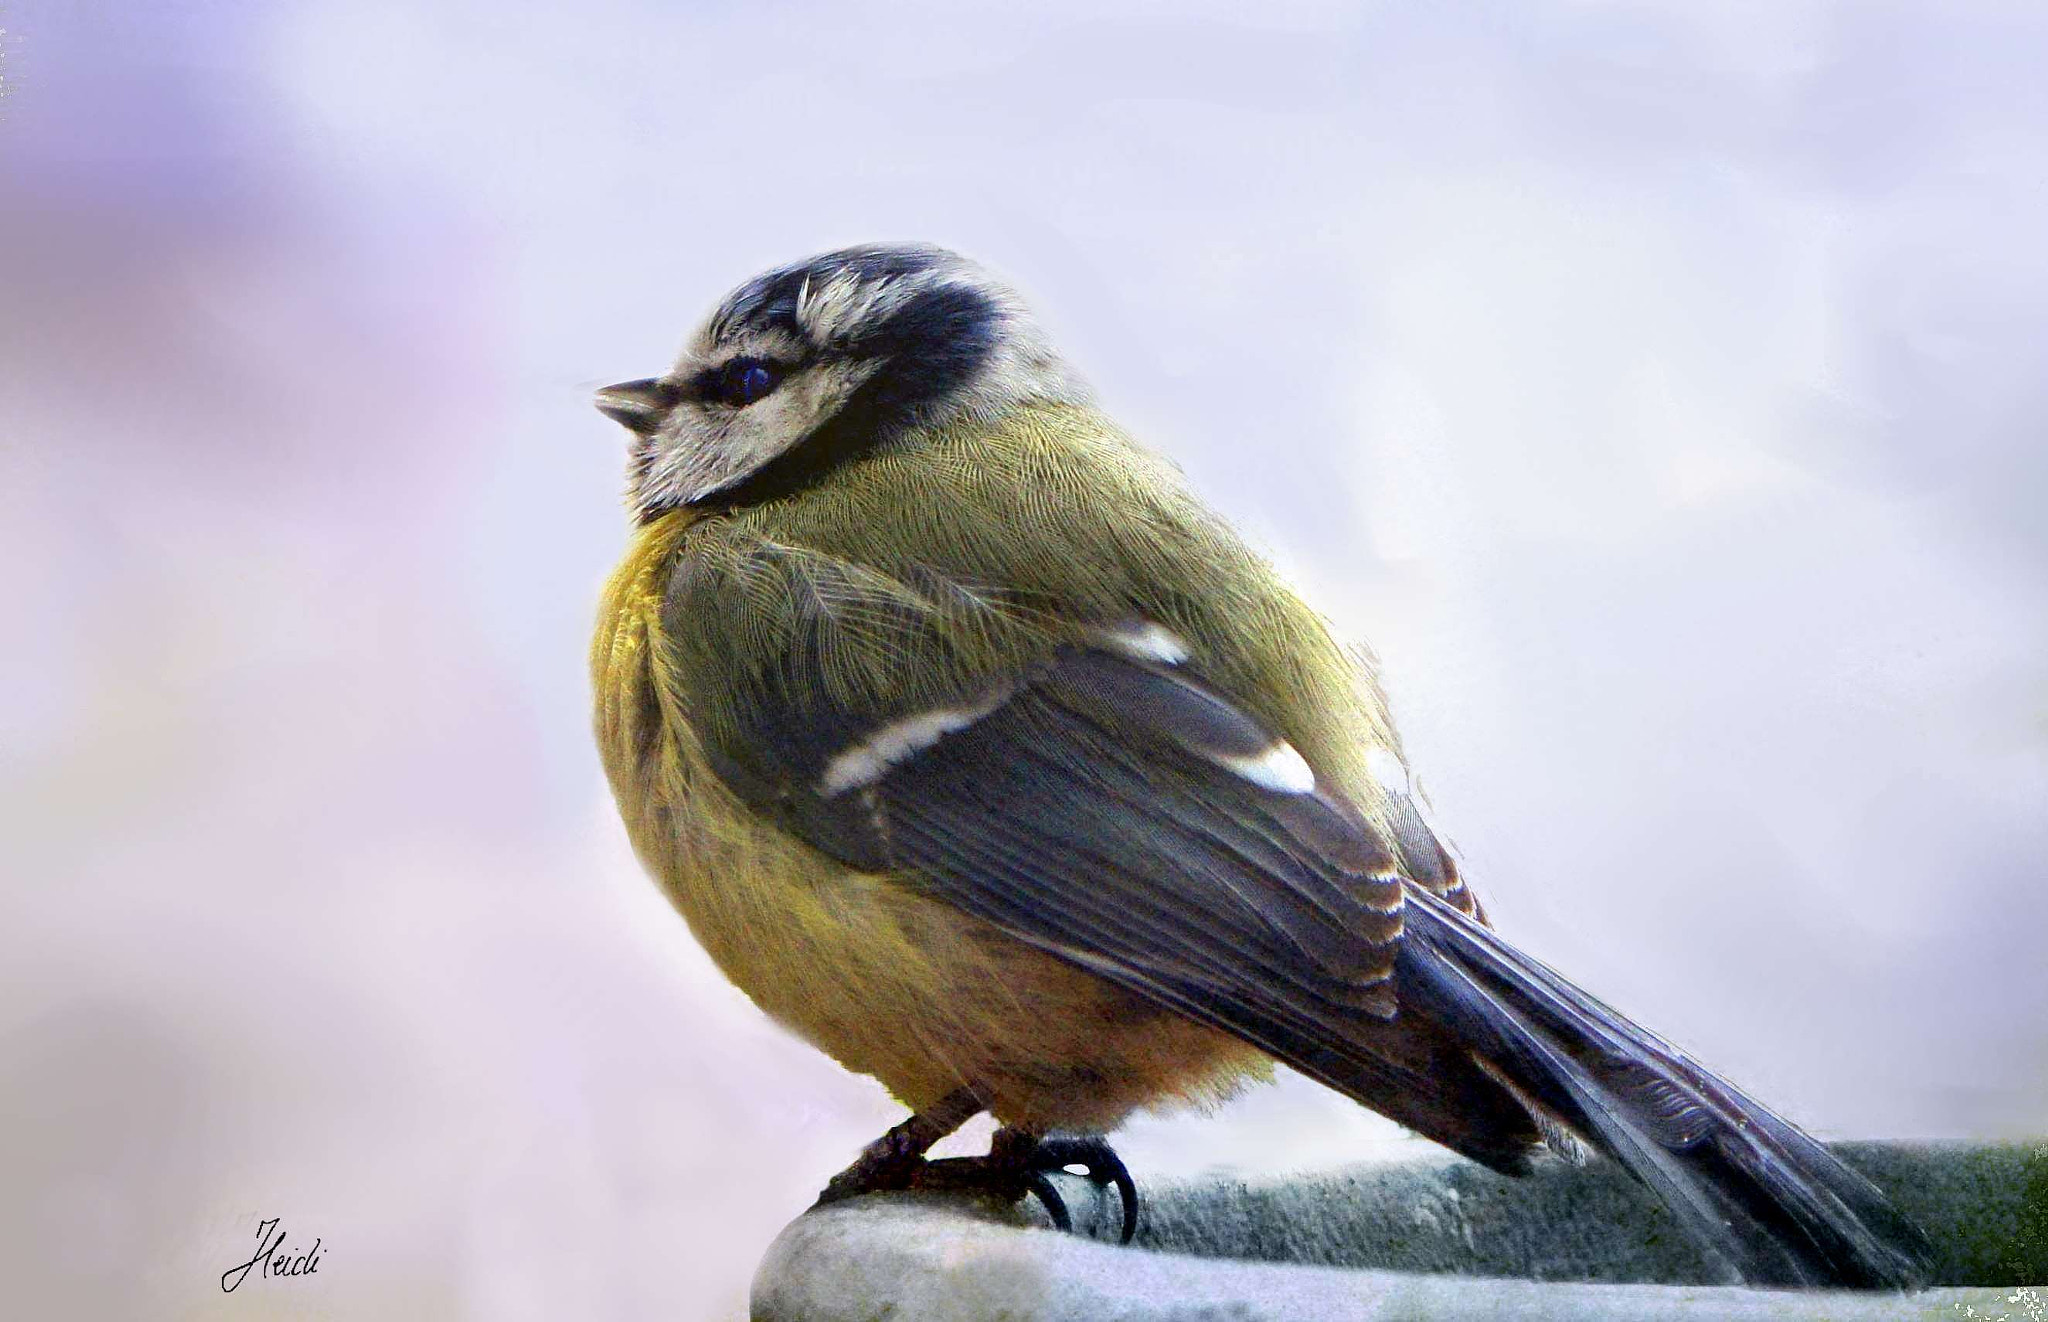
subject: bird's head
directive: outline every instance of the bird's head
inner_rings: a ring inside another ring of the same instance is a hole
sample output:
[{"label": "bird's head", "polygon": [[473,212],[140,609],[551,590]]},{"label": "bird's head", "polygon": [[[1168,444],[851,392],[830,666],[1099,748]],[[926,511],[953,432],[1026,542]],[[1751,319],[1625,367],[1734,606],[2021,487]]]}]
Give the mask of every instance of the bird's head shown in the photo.
[{"label": "bird's head", "polygon": [[916,430],[967,417],[990,417],[1032,401],[1080,402],[1086,391],[1011,289],[974,263],[943,249],[919,245],[874,245],[839,250],[778,268],[740,285],[705,321],[670,372],[658,377],[621,383],[597,392],[597,407],[634,433],[629,497],[642,521],[678,507],[730,497],[752,479],[769,479],[807,459],[824,463]]}]

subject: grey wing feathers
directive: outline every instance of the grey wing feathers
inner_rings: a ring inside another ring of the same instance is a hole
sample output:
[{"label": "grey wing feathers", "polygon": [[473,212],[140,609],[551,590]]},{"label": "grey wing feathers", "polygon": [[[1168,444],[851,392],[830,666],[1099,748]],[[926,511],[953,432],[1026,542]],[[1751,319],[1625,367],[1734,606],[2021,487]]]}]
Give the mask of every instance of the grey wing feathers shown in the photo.
[{"label": "grey wing feathers", "polygon": [[[753,720],[746,752],[714,752],[714,763],[737,792],[820,848],[860,868],[885,869],[1029,942],[1197,1020],[1231,1033],[1449,1147],[1503,1171],[1521,1171],[1541,1137],[1528,1112],[1449,1035],[1395,1016],[1391,976],[1400,940],[1405,887],[1386,848],[1350,806],[1316,789],[1275,789],[1230,768],[1276,741],[1218,693],[1168,669],[1085,647],[1063,647],[1031,672],[1000,681],[1001,700],[983,712],[985,692],[960,695],[948,708],[980,714],[884,768],[871,782],[830,795],[818,789],[835,757],[864,742],[833,717],[792,732],[778,719]],[[890,730],[918,718],[893,712],[868,716],[865,729]]]},{"label": "grey wing feathers", "polygon": [[[1733,1273],[1759,1283],[1899,1286],[1917,1279],[1920,1239],[1875,1189],[1808,1137],[1469,918],[1453,864],[1404,798],[1383,841],[1352,805],[1324,790],[1294,752],[1186,668],[1080,644],[1050,647],[1029,668],[961,683],[937,701],[905,684],[875,686],[898,697],[866,701],[844,681],[849,665],[883,666],[952,647],[914,603],[937,599],[929,588],[894,593],[874,605],[802,610],[750,673],[726,676],[728,691],[699,696],[731,717],[709,742],[713,765],[738,795],[820,849],[862,870],[883,871],[1160,1004],[1230,1033],[1428,1137],[1506,1173],[1522,1170],[1545,1129],[1560,1121],[1650,1185]],[[843,630],[865,618],[889,632],[888,645],[849,662]]]}]

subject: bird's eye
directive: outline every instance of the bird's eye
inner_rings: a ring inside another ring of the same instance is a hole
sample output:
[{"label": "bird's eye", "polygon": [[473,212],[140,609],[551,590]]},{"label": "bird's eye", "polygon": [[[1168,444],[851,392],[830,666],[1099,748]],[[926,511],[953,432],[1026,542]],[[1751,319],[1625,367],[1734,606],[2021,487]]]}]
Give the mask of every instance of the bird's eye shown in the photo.
[{"label": "bird's eye", "polygon": [[774,360],[752,357],[740,357],[727,363],[716,371],[706,393],[718,401],[736,407],[747,407],[774,391],[782,378],[785,368]]}]

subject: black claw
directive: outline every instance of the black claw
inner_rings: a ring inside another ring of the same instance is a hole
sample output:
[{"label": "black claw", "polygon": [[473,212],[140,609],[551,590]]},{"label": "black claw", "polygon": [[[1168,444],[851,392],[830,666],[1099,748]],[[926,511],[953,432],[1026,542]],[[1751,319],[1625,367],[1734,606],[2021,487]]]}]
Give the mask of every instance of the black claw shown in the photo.
[{"label": "black claw", "polygon": [[1045,1173],[1033,1171],[1028,1180],[1029,1191],[1038,1198],[1058,1231],[1071,1233],[1073,1229],[1070,1215],[1062,1197]]},{"label": "black claw", "polygon": [[[1122,1161],[1110,1153],[1114,1166],[1109,1172],[1109,1180],[1116,1187],[1123,1210],[1123,1217],[1119,1243],[1131,1244],[1138,1224],[1139,1204],[1134,1180]],[[1100,1179],[1091,1165],[1091,1178]]]},{"label": "black claw", "polygon": [[[1129,1244],[1134,1237],[1138,1219],[1138,1200],[1134,1181],[1123,1161],[1105,1141],[1099,1138],[1049,1138],[1041,1140],[1032,1154],[1033,1164],[1045,1170],[1062,1169],[1075,1164],[1085,1168],[1087,1178],[1099,1188],[1113,1184],[1117,1190],[1123,1211],[1120,1243]],[[1058,1225],[1062,1219],[1056,1215],[1054,1219]]]},{"label": "black claw", "polygon": [[1074,1229],[1068,1206],[1050,1176],[1078,1166],[1098,1189],[1114,1184],[1123,1209],[1120,1244],[1133,1241],[1140,1213],[1135,1183],[1124,1163],[1100,1137],[1042,1137],[1011,1128],[999,1131],[988,1155],[930,1160],[921,1155],[931,1141],[905,1125],[893,1130],[864,1151],[860,1160],[832,1180],[818,1198],[819,1207],[867,1192],[910,1188],[984,1191],[1014,1200],[1035,1195],[1058,1230],[1071,1233]]}]

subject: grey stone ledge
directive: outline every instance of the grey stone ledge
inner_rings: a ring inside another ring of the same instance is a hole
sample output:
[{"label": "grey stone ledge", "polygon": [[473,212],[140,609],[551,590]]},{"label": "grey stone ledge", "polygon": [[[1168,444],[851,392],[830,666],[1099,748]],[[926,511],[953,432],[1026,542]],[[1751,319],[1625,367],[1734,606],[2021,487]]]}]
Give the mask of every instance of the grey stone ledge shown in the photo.
[{"label": "grey stone ledge", "polygon": [[1053,1322],[1348,1322],[1353,1319],[1838,1319],[1991,1319],[2036,1322],[2048,1312],[2048,1143],[1997,1145],[1843,1144],[1836,1150],[1890,1193],[1936,1243],[1935,1287],[1912,1295],[1758,1290],[1724,1287],[1655,1201],[1612,1165],[1551,1163],[1522,1181],[1506,1179],[1454,1158],[1395,1166],[1367,1166],[1287,1181],[1215,1180],[1147,1189],[1138,1243],[1122,1248],[1086,1236],[1111,1237],[1116,1202],[1079,1179],[1061,1179],[1079,1234],[1053,1232],[1034,1202],[1011,1207],[969,1195],[899,1194],[867,1197],[802,1215],[774,1242],[754,1278],[753,1311],[758,1322]]}]

